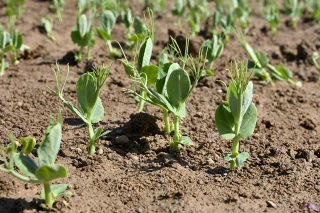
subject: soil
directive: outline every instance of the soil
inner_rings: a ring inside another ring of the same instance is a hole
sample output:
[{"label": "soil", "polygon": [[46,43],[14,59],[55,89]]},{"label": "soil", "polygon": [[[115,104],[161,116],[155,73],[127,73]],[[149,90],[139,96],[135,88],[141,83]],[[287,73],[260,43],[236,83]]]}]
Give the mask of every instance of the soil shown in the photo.
[{"label": "soil", "polygon": [[[93,49],[93,63],[113,63],[110,75],[101,93],[101,99],[105,108],[105,116],[101,125],[112,132],[102,139],[94,156],[87,155],[87,132],[83,123],[67,109],[63,107],[63,139],[57,162],[68,167],[68,177],[57,182],[68,183],[74,197],[59,197],[54,206],[56,212],[271,212],[304,212],[299,208],[303,202],[320,205],[320,86],[316,79],[319,74],[310,62],[311,53],[320,48],[320,25],[313,23],[306,14],[301,18],[295,31],[286,25],[287,17],[282,14],[282,21],[277,36],[273,37],[261,15],[261,5],[252,0],[253,12],[247,38],[255,50],[267,51],[271,64],[282,64],[290,68],[294,74],[293,79],[301,81],[304,86],[300,87],[277,81],[275,86],[265,85],[254,79],[254,101],[258,110],[258,121],[254,134],[247,140],[241,142],[241,151],[247,151],[251,155],[242,169],[230,171],[228,163],[223,158],[223,154],[231,149],[231,143],[218,136],[214,120],[215,109],[226,97],[225,87],[217,80],[230,81],[226,70],[231,59],[246,59],[247,55],[235,37],[231,38],[222,55],[214,65],[215,77],[202,78],[187,102],[187,116],[180,124],[182,134],[190,137],[197,144],[192,147],[180,147],[180,153],[170,154],[168,150],[169,138],[162,137],[164,127],[161,111],[148,104],[143,113],[137,113],[137,105],[132,96],[123,93],[123,89],[133,87],[119,61],[108,59],[108,52],[104,43],[98,39]],[[54,76],[51,68],[55,68],[55,62],[59,59],[61,70],[65,73],[70,62],[70,73],[63,97],[75,103],[75,84],[80,75],[89,69],[84,62],[77,65],[73,63],[73,53],[79,49],[71,42],[70,31],[75,24],[76,0],[67,1],[63,15],[63,22],[55,22],[53,33],[57,42],[50,41],[40,30],[41,18],[49,14],[49,1],[26,0],[24,14],[17,22],[16,27],[23,35],[24,41],[30,48],[27,53],[20,56],[18,65],[12,65],[0,79],[0,140],[4,146],[8,143],[8,134],[12,133],[16,138],[33,135],[40,144],[50,118],[57,114],[59,106],[57,98],[52,96],[45,86],[55,87]],[[0,173],[0,213],[25,212],[42,212],[40,205],[40,185],[26,184],[4,173]],[[168,30],[174,31],[176,18],[170,14],[171,0],[166,13],[155,13],[156,32],[153,58],[156,58],[169,39]],[[124,43],[126,30],[123,24],[117,23],[113,31],[112,38]],[[131,7],[135,15],[143,15],[144,6],[132,0]],[[5,5],[0,2],[0,13],[4,15]],[[7,18],[1,15],[0,22],[5,26]],[[132,58],[131,52],[126,49],[128,56]],[[209,6],[214,10],[212,1]]]}]

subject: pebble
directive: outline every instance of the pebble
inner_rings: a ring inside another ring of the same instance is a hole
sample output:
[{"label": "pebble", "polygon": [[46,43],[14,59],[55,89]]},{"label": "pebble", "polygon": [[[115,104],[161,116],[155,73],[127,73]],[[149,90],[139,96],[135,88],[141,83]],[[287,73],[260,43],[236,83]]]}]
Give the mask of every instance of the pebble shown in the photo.
[{"label": "pebble", "polygon": [[83,153],[82,152],[82,149],[78,148],[76,148],[75,151],[79,154]]},{"label": "pebble", "polygon": [[310,151],[306,149],[299,149],[301,150],[297,150],[297,155],[296,153],[295,158],[302,158],[309,162],[311,161],[311,158]]},{"label": "pebble", "polygon": [[103,150],[102,148],[99,148],[97,152],[99,155],[102,155],[104,151]]},{"label": "pebble", "polygon": [[129,143],[129,140],[127,136],[123,135],[119,136],[115,138],[115,143],[120,145],[121,144],[125,144]]},{"label": "pebble", "polygon": [[317,180],[316,185],[320,185],[320,181],[318,181]]}]

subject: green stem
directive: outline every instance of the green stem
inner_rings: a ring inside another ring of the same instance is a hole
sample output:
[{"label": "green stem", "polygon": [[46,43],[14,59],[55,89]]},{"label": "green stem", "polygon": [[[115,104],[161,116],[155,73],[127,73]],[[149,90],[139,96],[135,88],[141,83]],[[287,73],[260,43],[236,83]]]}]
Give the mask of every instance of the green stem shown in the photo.
[{"label": "green stem", "polygon": [[110,40],[107,40],[106,43],[109,49],[110,54],[111,56],[113,52],[113,48]]},{"label": "green stem", "polygon": [[96,143],[95,143],[96,141],[94,139],[94,132],[93,127],[91,122],[87,122],[89,123],[86,123],[87,129],[88,127],[89,139],[89,147],[88,154],[91,155],[95,154],[95,149]]},{"label": "green stem", "polygon": [[163,107],[163,112],[165,127],[164,135],[166,136],[170,134],[170,126],[169,117],[168,110],[164,108]]},{"label": "green stem", "polygon": [[0,72],[0,76],[4,75],[5,66],[5,62],[3,54],[2,56],[1,63]]},{"label": "green stem", "polygon": [[209,70],[212,71],[212,66],[213,68],[214,61],[211,61],[209,66]]},{"label": "green stem", "polygon": [[139,101],[138,112],[142,112],[144,107],[145,100],[144,99],[142,99],[146,97],[146,93],[144,89],[142,87],[141,89],[140,96],[143,97],[143,98],[140,98]]},{"label": "green stem", "polygon": [[45,182],[44,184],[43,182],[44,187],[45,199],[45,203],[51,208],[53,204],[54,201],[51,191],[50,183],[49,182]]},{"label": "green stem", "polygon": [[174,138],[172,142],[170,144],[170,151],[172,152],[176,152],[178,151],[178,147],[180,139],[179,128],[179,117],[175,115],[174,118]]}]

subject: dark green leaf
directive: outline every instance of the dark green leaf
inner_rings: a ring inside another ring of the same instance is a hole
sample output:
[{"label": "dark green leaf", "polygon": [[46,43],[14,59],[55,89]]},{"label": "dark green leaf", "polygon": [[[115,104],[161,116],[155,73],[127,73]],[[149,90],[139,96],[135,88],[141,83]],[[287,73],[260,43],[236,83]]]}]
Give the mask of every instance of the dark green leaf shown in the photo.
[{"label": "dark green leaf", "polygon": [[44,182],[49,182],[56,179],[63,178],[67,177],[67,172],[66,168],[61,165],[55,164],[46,164],[48,165],[43,165],[39,167],[36,171],[35,175],[38,179],[43,181]]},{"label": "dark green leaf", "polygon": [[38,168],[38,165],[28,156],[23,155],[16,153],[14,156],[14,160],[15,164],[19,169],[21,171],[25,174],[31,177],[35,177],[35,173]]},{"label": "dark green leaf", "polygon": [[269,60],[266,53],[264,52],[256,52],[256,55],[259,61],[262,66],[262,67],[266,67],[268,65],[269,61]]},{"label": "dark green leaf", "polygon": [[190,87],[190,80],[188,74],[182,69],[180,68],[175,70],[168,74],[167,78],[166,87],[169,103],[178,110],[180,108],[181,104],[183,104],[187,97],[189,93]]},{"label": "dark green leaf", "polygon": [[257,110],[254,104],[253,105],[252,101],[248,109],[244,115],[243,118],[242,123],[241,125],[239,134],[241,138],[245,139],[253,134],[256,125],[257,117]]},{"label": "dark green leaf", "polygon": [[38,149],[38,153],[39,163],[40,166],[48,164],[54,164],[55,161],[60,147],[61,139],[62,135],[61,128],[61,124],[59,123],[54,124],[56,125],[49,125],[46,131],[44,140]]},{"label": "dark green leaf", "polygon": [[95,97],[98,89],[97,87],[96,78],[93,72],[88,72],[90,73],[86,73],[82,74],[76,84],[76,90],[78,101],[79,106],[83,112],[84,113],[86,114],[92,110],[94,106],[96,101]]},{"label": "dark green leaf", "polygon": [[109,10],[104,10],[106,11],[103,11],[100,17],[100,28],[104,30],[107,34],[111,35],[111,33],[116,21],[116,18],[113,12]]},{"label": "dark green leaf", "polygon": [[234,119],[230,110],[228,103],[221,103],[218,107],[215,114],[215,122],[220,135],[227,140],[230,140],[234,138],[235,137],[234,130]]},{"label": "dark green leaf", "polygon": [[105,41],[106,41],[110,40],[111,36],[109,33],[98,27],[99,28],[96,28],[99,38],[100,37]]},{"label": "dark green leaf", "polygon": [[138,61],[138,70],[140,71],[144,66],[149,64],[151,58],[153,45],[152,40],[150,37],[146,37],[142,43],[141,43],[139,52]]},{"label": "dark green leaf", "polygon": [[[154,65],[145,65],[140,71],[140,73],[145,73],[147,77],[147,84],[148,86],[153,85],[156,83],[158,75],[159,69],[159,67]],[[144,75],[141,76],[144,77]]]}]

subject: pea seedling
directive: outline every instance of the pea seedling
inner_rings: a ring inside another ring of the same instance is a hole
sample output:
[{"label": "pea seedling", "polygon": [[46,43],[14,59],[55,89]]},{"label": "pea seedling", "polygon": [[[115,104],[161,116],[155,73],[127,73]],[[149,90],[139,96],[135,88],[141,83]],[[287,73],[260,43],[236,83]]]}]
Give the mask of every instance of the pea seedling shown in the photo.
[{"label": "pea seedling", "polygon": [[91,22],[87,20],[87,18],[85,14],[83,14],[78,17],[76,26],[73,27],[71,34],[72,41],[79,46],[80,46],[80,50],[75,56],[75,58],[77,62],[81,62],[83,57],[82,58],[84,48],[86,47],[88,48],[87,53],[87,60],[89,60],[91,56],[90,55],[90,49],[94,46],[95,42],[94,38],[93,37],[93,32],[91,24]]},{"label": "pea seedling", "polygon": [[220,135],[227,140],[232,140],[232,148],[231,153],[225,153],[225,160],[230,161],[230,168],[233,169],[243,166],[244,162],[250,155],[246,152],[239,153],[240,139],[245,139],[252,135],[256,125],[257,117],[257,110],[255,106],[252,102],[253,92],[253,84],[250,80],[249,82],[250,76],[247,71],[247,64],[245,63],[234,62],[234,66],[229,70],[232,80],[228,87],[227,94],[227,101],[220,104],[217,109],[215,115],[215,122]]},{"label": "pea seedling", "polygon": [[182,25],[181,20],[183,17],[184,13],[186,9],[186,1],[184,0],[176,0],[172,8],[172,14],[178,17],[177,24],[179,29],[182,29]]},{"label": "pea seedling", "polygon": [[81,119],[85,124],[88,130],[89,137],[88,148],[88,154],[95,154],[95,148],[101,137],[108,133],[108,130],[103,133],[103,127],[99,127],[93,130],[93,124],[98,122],[102,120],[104,116],[104,108],[101,100],[99,96],[100,91],[106,80],[108,76],[111,65],[107,67],[102,65],[98,67],[93,66],[93,72],[89,72],[82,74],[76,84],[76,91],[78,102],[78,107],[76,107],[70,102],[64,99],[63,94],[64,86],[65,86],[69,71],[69,66],[64,82],[60,81],[61,75],[59,66],[57,63],[57,71],[53,69],[55,75],[56,81],[56,90],[47,87],[50,91],[62,101],[62,103]]},{"label": "pea seedling", "polygon": [[277,5],[275,0],[265,0],[263,5],[264,9],[264,13],[265,19],[266,19],[268,23],[271,28],[273,35],[276,35],[278,31],[278,26],[280,23],[280,13],[279,8]]},{"label": "pea seedling", "polygon": [[[41,192],[41,196],[48,208],[52,208],[53,203],[58,196],[64,195],[71,196],[72,192],[66,191],[68,184],[63,184],[51,185],[51,182],[55,180],[67,177],[67,171],[65,167],[55,163],[58,152],[59,152],[62,134],[61,125],[59,122],[49,124],[49,125],[46,131],[45,137],[37,152],[38,154],[38,165],[29,155],[36,145],[36,138],[29,136],[20,139],[20,143],[10,136],[10,143],[7,148],[7,152],[9,155],[9,160],[7,160],[6,155],[2,149],[0,149],[0,154],[4,163],[4,167],[0,167],[0,171],[5,172],[22,181],[30,183],[43,184],[44,187]],[[15,171],[16,166],[20,172]]]},{"label": "pea seedling", "polygon": [[[182,53],[176,41],[172,38],[172,44],[170,48],[179,56],[182,66],[177,63],[169,62],[163,64],[157,71],[147,72],[142,72],[139,78],[135,78],[140,84],[141,89],[143,90],[145,95],[143,96],[134,91],[130,90],[129,91],[147,102],[162,109],[165,123],[165,135],[168,135],[173,129],[174,133],[173,141],[170,142],[170,152],[178,152],[178,144],[188,145],[186,146],[194,144],[189,137],[180,135],[179,121],[186,116],[186,101],[192,92],[201,76],[202,72],[202,67],[205,63],[200,50],[198,58],[196,60],[189,55],[188,54],[188,44],[189,40],[187,38],[185,53]],[[185,70],[186,67],[191,70],[191,74],[194,80],[191,86],[189,75]],[[173,114],[174,119],[172,129],[169,120],[169,112]],[[156,83],[156,89],[148,88],[150,81]]]},{"label": "pea seedling", "polygon": [[107,46],[108,46],[110,55],[111,58],[116,57],[121,57],[122,53],[118,51],[112,47],[111,40],[111,33],[114,26],[116,22],[116,17],[114,13],[110,10],[104,10],[100,16],[100,26],[97,28],[96,29],[99,36],[101,38],[105,41]]},{"label": "pea seedling", "polygon": [[209,62],[209,68],[206,70],[205,71],[206,75],[213,75],[213,71],[212,70],[214,62],[217,58],[221,55],[224,48],[224,44],[221,38],[220,39],[217,35],[213,34],[212,40],[206,40],[202,45],[202,55],[205,56],[206,62]]},{"label": "pea seedling", "polygon": [[62,14],[64,9],[65,1],[66,0],[52,0],[52,4],[49,5],[49,9],[56,13],[56,15],[59,21],[61,22],[62,20]]},{"label": "pea seedling", "polygon": [[253,61],[249,63],[249,68],[253,70],[254,71],[254,75],[258,76],[260,79],[266,83],[271,83],[271,85],[274,85],[272,78],[279,80],[287,81],[289,83],[294,84],[298,86],[301,86],[301,82],[295,82],[291,79],[292,77],[292,72],[287,68],[281,65],[279,65],[276,67],[272,66],[274,65],[269,64],[269,60],[266,53],[262,52],[254,52],[253,48],[252,48],[246,40],[244,35],[240,33],[237,35],[242,45],[246,50],[252,60]]},{"label": "pea seedling", "polygon": [[52,32],[53,26],[53,19],[50,17],[46,18],[42,18],[41,21],[44,28],[46,32],[47,36],[50,40],[55,41],[55,38]]},{"label": "pea seedling", "polygon": [[5,69],[9,67],[9,64],[6,60],[5,62],[5,57],[6,53],[10,52],[10,51],[14,50],[14,48],[11,44],[11,39],[10,34],[5,31],[4,30],[2,26],[0,24],[0,57],[1,61],[0,68],[0,76],[4,75]]},{"label": "pea seedling", "polygon": [[298,0],[285,0],[284,2],[284,6],[286,13],[291,19],[290,23],[292,28],[295,29],[300,18],[301,14],[303,11],[303,2],[298,2]]},{"label": "pea seedling", "polygon": [[19,30],[13,30],[10,36],[11,37],[10,42],[10,43],[12,47],[12,64],[15,64],[17,60],[17,52],[22,49],[23,50],[27,46],[23,44],[23,40],[22,35],[17,31]]}]

